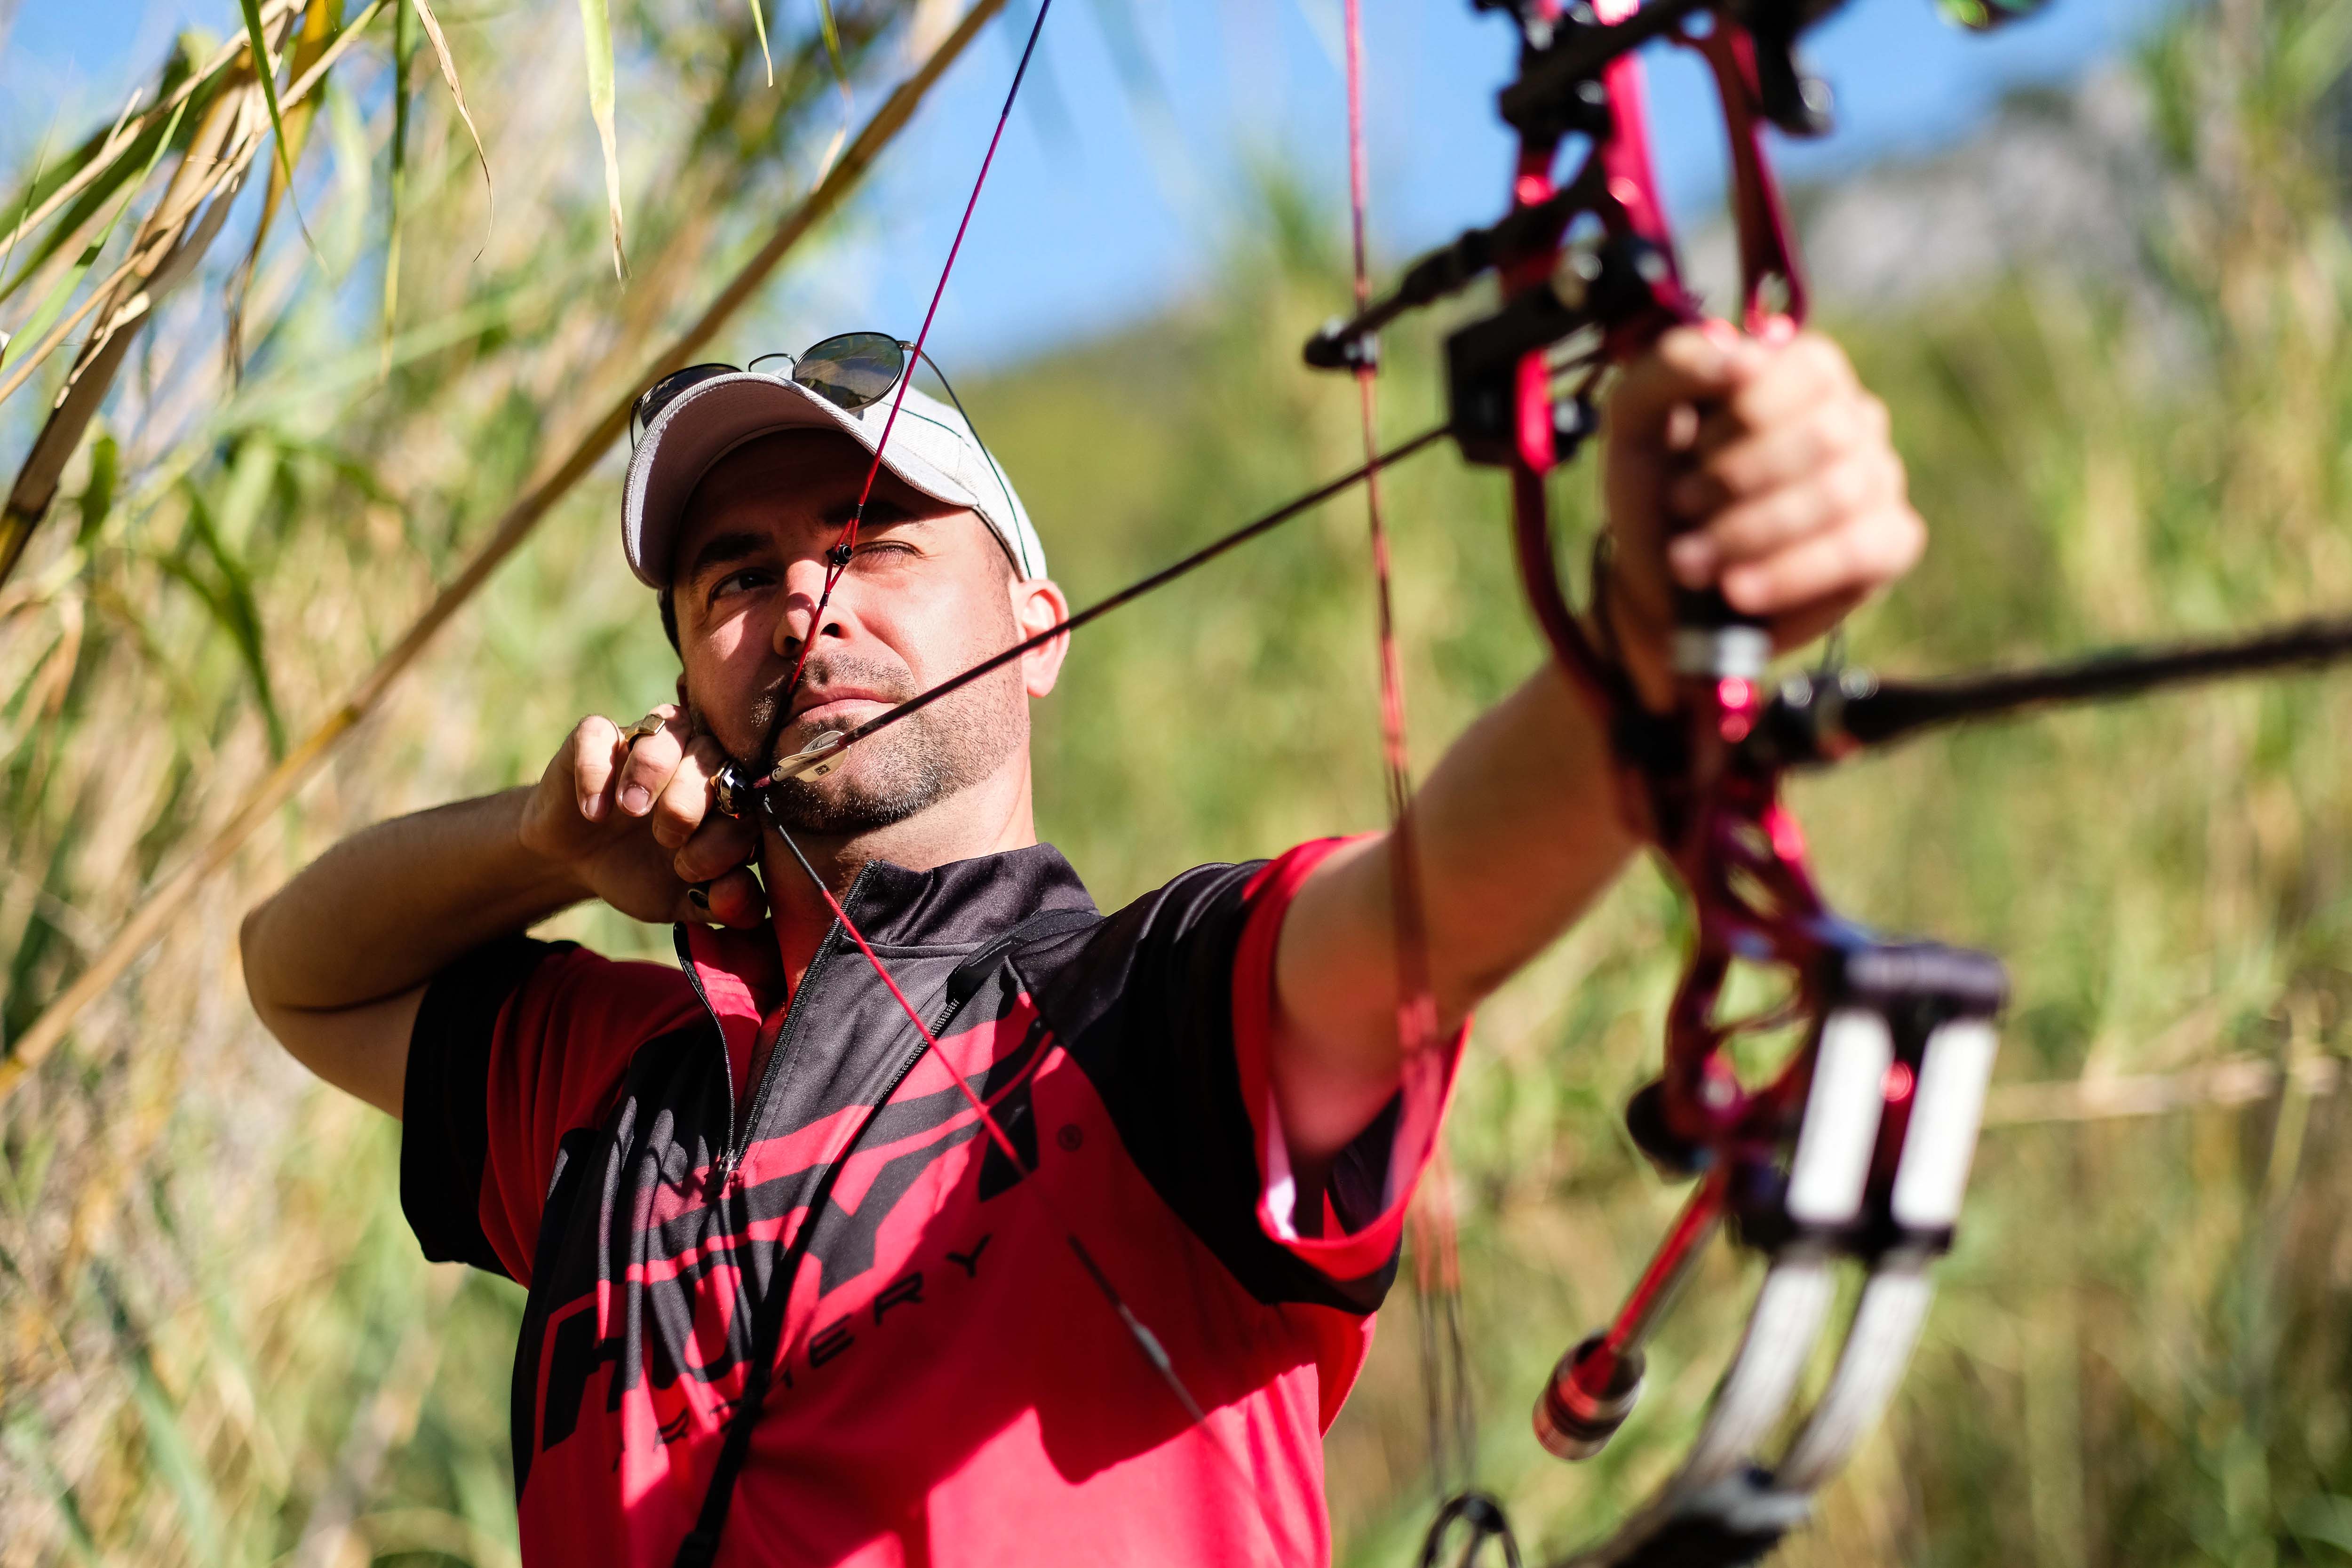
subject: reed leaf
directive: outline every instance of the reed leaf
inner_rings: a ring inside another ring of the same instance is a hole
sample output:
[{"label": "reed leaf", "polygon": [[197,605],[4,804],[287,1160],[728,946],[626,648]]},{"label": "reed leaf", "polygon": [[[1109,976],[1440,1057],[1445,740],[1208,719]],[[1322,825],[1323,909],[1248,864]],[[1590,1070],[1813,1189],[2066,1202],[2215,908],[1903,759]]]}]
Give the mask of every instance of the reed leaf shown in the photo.
[{"label": "reed leaf", "polygon": [[111,237],[121,218],[162,156],[188,106],[184,100],[154,140],[138,176],[120,183],[121,195],[102,226],[64,274],[39,300],[23,325],[0,350],[0,370],[31,353],[58,318]]},{"label": "reed leaf", "polygon": [[198,486],[184,485],[190,535],[213,570],[210,576],[197,570],[185,547],[156,557],[157,565],[193,592],[215,624],[227,637],[246,672],[267,729],[272,756],[283,756],[287,739],[272,686],[266,637],[257,602],[253,573],[224,537],[209,500]]},{"label": "reed leaf", "polygon": [[[282,157],[274,163],[246,257],[225,288],[228,302],[226,354],[234,377],[244,363],[243,323],[246,298],[279,205],[292,195],[289,167],[299,163],[317,111],[317,95],[283,110],[279,133]],[[289,67],[289,79],[298,81],[320,59],[342,22],[343,0],[310,0],[295,38]]]},{"label": "reed leaf", "polygon": [[579,0],[585,57],[588,101],[601,147],[613,262],[616,279],[625,281],[629,274],[625,247],[623,205],[614,121],[614,46],[608,0]]},{"label": "reed leaf", "polygon": [[[254,64],[254,71],[276,139],[277,166],[290,189],[293,177],[294,147],[289,139],[276,84],[277,67],[262,16],[260,0],[239,0]],[[310,242],[306,225],[302,223],[299,202],[294,205],[298,225],[302,230],[307,244]]]},{"label": "reed leaf", "polygon": [[753,23],[765,72],[766,85],[772,89],[774,85],[774,66],[761,0],[745,0]]},{"label": "reed leaf", "polygon": [[467,103],[455,61],[440,23],[429,0],[406,0],[414,7],[417,18],[434,49],[441,75],[476,152],[489,205],[484,244],[488,244],[487,230],[495,224],[496,193],[483,143]]}]

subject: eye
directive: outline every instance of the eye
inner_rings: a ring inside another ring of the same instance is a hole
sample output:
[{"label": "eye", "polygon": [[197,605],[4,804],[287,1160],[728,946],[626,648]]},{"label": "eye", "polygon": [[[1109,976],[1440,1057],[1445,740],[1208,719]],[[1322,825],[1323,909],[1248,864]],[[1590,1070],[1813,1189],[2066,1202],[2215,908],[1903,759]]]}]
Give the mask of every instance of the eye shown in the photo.
[{"label": "eye", "polygon": [[774,573],[766,567],[746,567],[730,573],[714,582],[709,591],[708,602],[715,604],[721,598],[732,593],[757,591],[774,583]]}]

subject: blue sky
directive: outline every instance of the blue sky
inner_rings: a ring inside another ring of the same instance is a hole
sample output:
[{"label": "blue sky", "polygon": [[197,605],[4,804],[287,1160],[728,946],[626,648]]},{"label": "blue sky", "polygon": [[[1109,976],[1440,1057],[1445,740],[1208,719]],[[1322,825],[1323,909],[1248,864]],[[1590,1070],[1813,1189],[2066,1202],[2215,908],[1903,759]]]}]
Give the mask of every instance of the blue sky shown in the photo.
[{"label": "blue sky", "polygon": [[[1254,162],[1279,161],[1338,202],[1345,160],[1336,0],[1055,0],[1040,59],[1010,128],[935,330],[934,345],[950,369],[974,372],[1145,315],[1207,284],[1234,197]],[[2066,80],[2126,48],[2161,16],[2169,0],[2055,0],[2042,16],[1986,38],[1938,21],[1928,0],[1859,0],[1812,37],[1811,58],[1839,93],[1840,126],[1825,143],[1781,149],[1784,170],[1817,175],[1964,139],[2011,87]],[[1492,94],[1510,71],[1510,27],[1459,0],[1366,0],[1373,227],[1378,252],[1391,263],[1500,213],[1511,143],[1493,114]],[[787,337],[866,325],[913,335],[1004,92],[1034,0],[1013,0],[996,37],[971,50],[884,164],[860,241],[790,280],[782,297]],[[0,47],[0,151],[15,159],[63,102],[70,131],[108,113],[185,21],[222,33],[236,25],[236,0],[28,0]],[[1721,189],[1719,127],[1695,64],[1676,58],[1654,69],[1659,160],[1670,199],[1689,221],[1703,219]],[[1134,48],[1115,47],[1113,16],[1131,16]],[[562,28],[577,27],[563,0],[524,0],[547,6]],[[593,158],[593,132],[582,110],[583,158]],[[782,22],[801,0],[768,0]],[[1138,58],[1155,87],[1139,88]]]}]

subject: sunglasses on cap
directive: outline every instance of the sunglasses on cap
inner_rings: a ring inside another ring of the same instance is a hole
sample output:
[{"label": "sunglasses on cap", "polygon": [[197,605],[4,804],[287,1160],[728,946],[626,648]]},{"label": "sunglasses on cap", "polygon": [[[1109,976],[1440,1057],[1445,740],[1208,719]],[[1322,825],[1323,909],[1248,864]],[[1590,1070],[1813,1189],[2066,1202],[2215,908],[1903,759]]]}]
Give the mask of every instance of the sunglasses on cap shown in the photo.
[{"label": "sunglasses on cap", "polygon": [[[792,365],[788,379],[847,412],[855,413],[885,399],[908,373],[916,345],[878,331],[855,331],[824,338],[797,355],[780,351],[757,356],[743,366],[713,361],[685,367],[656,380],[632,405],[630,429],[632,450],[665,408],[692,386],[717,377],[752,370],[767,361],[782,358]],[[983,458],[1006,504],[1004,529],[1017,528],[1020,511],[1001,468],[978,434],[953,387],[932,356],[922,354]],[[1023,574],[1030,570],[1010,538],[993,527],[991,531]]]},{"label": "sunglasses on cap", "polygon": [[887,397],[907,373],[913,345],[882,332],[858,331],[829,336],[798,354],[776,353],[758,356],[743,366],[716,362],[693,364],[665,375],[649,386],[632,405],[631,441],[633,448],[662,410],[690,387],[716,377],[754,369],[768,360],[783,359],[792,364],[788,379],[847,412],[856,412]]}]

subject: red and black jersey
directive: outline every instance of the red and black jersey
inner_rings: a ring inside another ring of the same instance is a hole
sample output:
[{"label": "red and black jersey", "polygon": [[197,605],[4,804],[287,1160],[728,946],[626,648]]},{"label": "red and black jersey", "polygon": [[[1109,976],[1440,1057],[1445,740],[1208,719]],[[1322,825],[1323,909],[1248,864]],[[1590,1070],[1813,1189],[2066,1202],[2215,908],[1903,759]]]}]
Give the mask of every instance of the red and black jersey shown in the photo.
[{"label": "red and black jersey", "polygon": [[[1349,1149],[1307,1213],[1297,1205],[1266,1079],[1274,943],[1291,896],[1332,840],[1257,865],[1202,867],[1106,918],[1056,851],[1042,846],[918,872],[870,863],[843,902],[940,1040],[934,1056],[837,924],[789,1000],[772,932],[679,927],[680,968],[607,960],[576,946],[513,939],[475,952],[432,982],[415,1024],[405,1090],[402,1202],[428,1258],[474,1262],[528,1287],[511,1400],[523,1558],[531,1564],[667,1563],[694,1521],[744,1375],[757,1303],[789,1290],[780,1354],[719,1549],[720,1564],[1322,1563],[1330,1556],[1319,1440],[1358,1372],[1394,1266],[1403,1205],[1435,1138],[1458,1040]],[[1066,1223],[1163,1345],[1211,1429],[1195,1429],[1066,1245]],[[987,1137],[950,1073],[985,1100],[1023,1156],[1016,1165]],[[815,1227],[789,1279],[776,1267],[802,1226]],[[810,1195],[836,1161],[841,1167],[814,1213]]]}]

